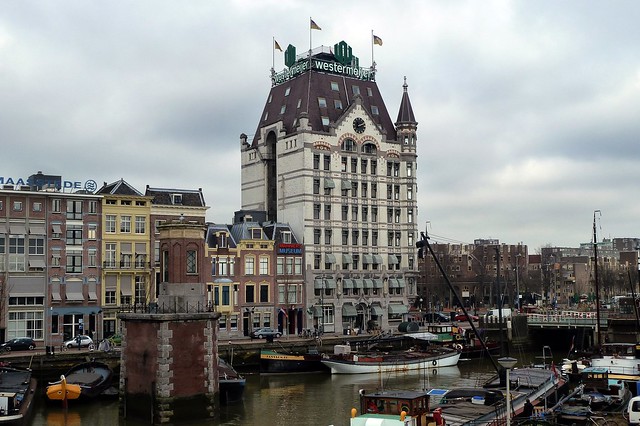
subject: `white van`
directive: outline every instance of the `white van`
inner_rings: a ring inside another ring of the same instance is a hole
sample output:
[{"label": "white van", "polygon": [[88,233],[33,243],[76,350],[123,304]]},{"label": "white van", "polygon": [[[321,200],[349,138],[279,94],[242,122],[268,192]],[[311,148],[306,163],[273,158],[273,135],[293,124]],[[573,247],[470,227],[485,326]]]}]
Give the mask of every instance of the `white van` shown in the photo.
[{"label": "white van", "polygon": [[636,396],[631,399],[628,404],[627,411],[628,417],[628,421],[629,425],[640,425],[640,396]]},{"label": "white van", "polygon": [[[490,309],[484,316],[486,320],[492,318],[490,319],[496,318],[494,319],[498,319],[500,315],[500,309]],[[502,318],[507,318],[512,316],[512,310],[509,308],[502,308],[501,311]]]}]

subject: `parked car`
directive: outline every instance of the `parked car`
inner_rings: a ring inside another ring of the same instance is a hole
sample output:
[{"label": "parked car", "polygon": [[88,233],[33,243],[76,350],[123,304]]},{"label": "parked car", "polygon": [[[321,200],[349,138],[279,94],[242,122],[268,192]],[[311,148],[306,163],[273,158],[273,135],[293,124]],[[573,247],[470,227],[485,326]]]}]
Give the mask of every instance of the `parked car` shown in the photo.
[{"label": "parked car", "polygon": [[93,344],[93,340],[87,335],[78,335],[74,338],[66,341],[63,344],[64,347],[69,348],[88,347]]},{"label": "parked car", "polygon": [[251,339],[257,338],[261,339],[262,338],[274,337],[278,338],[282,335],[278,330],[268,327],[262,327],[264,328],[260,328],[253,330],[250,334]]},{"label": "parked car", "polygon": [[4,343],[0,344],[0,352],[6,352],[18,350],[34,350],[36,347],[36,343],[32,338],[26,337],[17,338],[11,339]]},{"label": "parked car", "polygon": [[479,317],[478,316],[469,314],[468,316],[462,313],[460,313],[455,316],[454,320],[464,322],[469,320],[470,317],[471,321],[478,321]]},{"label": "parked car", "polygon": [[450,322],[450,316],[440,312],[430,312],[423,314],[423,317],[424,321],[434,323]]}]

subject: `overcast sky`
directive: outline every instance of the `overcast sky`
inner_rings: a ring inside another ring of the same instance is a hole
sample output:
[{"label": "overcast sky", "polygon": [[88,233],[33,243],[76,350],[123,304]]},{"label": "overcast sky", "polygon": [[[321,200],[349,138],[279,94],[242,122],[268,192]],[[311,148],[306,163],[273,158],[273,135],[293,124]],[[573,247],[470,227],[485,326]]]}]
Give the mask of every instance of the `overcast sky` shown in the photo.
[{"label": "overcast sky", "polygon": [[[384,41],[374,49],[378,83],[393,120],[397,115],[405,75],[418,126],[419,229],[427,227],[437,242],[471,242],[477,238],[494,238],[508,244],[526,243],[532,253],[544,245],[572,246],[591,241],[594,210],[603,212],[597,228],[600,237],[640,237],[640,48],[640,2],[634,0],[438,1],[247,1],[24,1],[0,1],[0,177],[25,178],[39,170],[68,180],[110,182],[123,178],[144,193],[145,186],[204,189],[209,221],[231,223],[233,212],[240,209],[240,133],[253,136],[270,88],[269,73],[273,59],[272,38],[284,48],[291,43],[301,52],[309,48],[309,17],[323,29],[312,33],[314,47],[347,41],[363,67],[371,65],[371,30]],[[275,51],[275,70],[284,69],[283,53]]]}]

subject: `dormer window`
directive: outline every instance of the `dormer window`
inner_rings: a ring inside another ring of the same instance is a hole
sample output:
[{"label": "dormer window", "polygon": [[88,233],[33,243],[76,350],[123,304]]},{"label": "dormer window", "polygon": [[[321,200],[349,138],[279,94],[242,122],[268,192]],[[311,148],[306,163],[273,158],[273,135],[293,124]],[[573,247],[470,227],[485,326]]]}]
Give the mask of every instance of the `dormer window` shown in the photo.
[{"label": "dormer window", "polygon": [[182,194],[171,194],[172,205],[173,204],[182,204]]},{"label": "dormer window", "polygon": [[226,233],[219,233],[218,236],[219,247],[222,248],[227,248],[228,244],[228,240],[227,242],[228,237]]},{"label": "dormer window", "polygon": [[250,233],[251,231],[251,238],[254,239],[261,239],[262,235],[262,230],[259,228],[251,228]]},{"label": "dormer window", "polygon": [[291,236],[291,232],[287,231],[283,231],[282,234],[282,242],[286,244],[291,244],[292,241]]},{"label": "dormer window", "polygon": [[281,115],[285,113],[286,109],[286,105],[282,105],[280,112]]},{"label": "dormer window", "polygon": [[319,97],[318,100],[318,104],[320,108],[326,108],[327,106],[326,98],[322,97]]},{"label": "dormer window", "polygon": [[285,91],[284,97],[285,96],[289,96],[290,92],[290,87],[287,87]]}]

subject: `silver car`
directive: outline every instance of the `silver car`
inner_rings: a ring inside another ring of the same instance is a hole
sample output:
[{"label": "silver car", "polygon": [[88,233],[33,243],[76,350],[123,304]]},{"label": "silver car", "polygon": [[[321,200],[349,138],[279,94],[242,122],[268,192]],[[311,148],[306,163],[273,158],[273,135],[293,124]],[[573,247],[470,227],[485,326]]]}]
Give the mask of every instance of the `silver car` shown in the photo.
[{"label": "silver car", "polygon": [[87,335],[77,335],[76,337],[70,340],[65,341],[63,344],[64,347],[69,348],[88,347],[93,346],[93,342],[91,338]]}]

